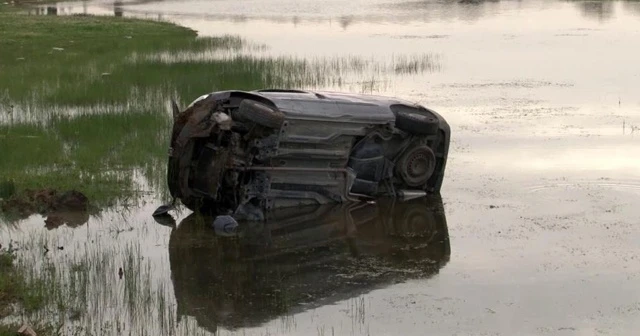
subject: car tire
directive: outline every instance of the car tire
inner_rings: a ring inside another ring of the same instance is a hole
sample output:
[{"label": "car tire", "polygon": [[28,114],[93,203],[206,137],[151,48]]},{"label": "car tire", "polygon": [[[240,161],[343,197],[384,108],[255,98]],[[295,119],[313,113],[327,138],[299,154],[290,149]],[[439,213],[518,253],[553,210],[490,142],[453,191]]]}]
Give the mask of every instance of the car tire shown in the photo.
[{"label": "car tire", "polygon": [[395,126],[401,130],[411,134],[422,135],[432,135],[437,134],[439,127],[439,119],[427,112],[423,113],[416,111],[407,112],[409,111],[398,111],[396,114]]},{"label": "car tire", "polygon": [[250,121],[268,128],[279,129],[284,121],[285,117],[283,113],[261,103],[247,99],[245,99],[240,104],[238,109],[233,116],[242,121]]}]

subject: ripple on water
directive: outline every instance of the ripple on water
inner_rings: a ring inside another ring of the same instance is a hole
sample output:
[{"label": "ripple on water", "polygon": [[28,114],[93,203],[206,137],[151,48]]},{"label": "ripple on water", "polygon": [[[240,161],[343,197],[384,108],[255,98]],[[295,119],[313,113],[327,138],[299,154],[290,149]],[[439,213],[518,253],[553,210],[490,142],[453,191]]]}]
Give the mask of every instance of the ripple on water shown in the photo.
[{"label": "ripple on water", "polygon": [[629,192],[640,194],[640,180],[629,179],[621,180],[606,178],[603,179],[587,180],[564,181],[539,185],[528,186],[525,190],[529,193],[539,193],[547,191],[553,191],[559,189],[575,189],[592,190],[595,188],[603,190],[607,190]]}]

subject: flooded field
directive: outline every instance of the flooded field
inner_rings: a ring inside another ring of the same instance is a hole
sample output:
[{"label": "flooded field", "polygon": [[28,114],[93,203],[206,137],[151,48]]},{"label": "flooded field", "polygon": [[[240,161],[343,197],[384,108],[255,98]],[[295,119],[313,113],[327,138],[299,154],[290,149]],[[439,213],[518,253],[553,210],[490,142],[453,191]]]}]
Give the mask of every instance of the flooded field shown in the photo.
[{"label": "flooded field", "polygon": [[[34,308],[4,318],[3,322],[48,323],[71,335],[636,335],[640,330],[640,98],[637,93],[640,82],[640,1],[376,1],[311,0],[169,1],[99,1],[67,2],[25,9],[32,19],[58,20],[74,13],[152,19],[131,29],[113,17],[113,33],[97,41],[92,38],[97,20],[76,25],[73,40],[64,32],[29,45],[20,43],[46,33],[0,39],[0,199],[14,189],[79,189],[88,196],[92,207],[82,213],[0,211],[0,245],[16,254],[16,265],[39,290],[26,299]],[[376,204],[342,205],[302,208],[275,214],[264,223],[243,227],[239,238],[223,237],[208,227],[212,220],[180,208],[172,220],[157,223],[150,213],[168,199],[165,174],[170,118],[168,98],[177,97],[182,107],[205,92],[232,88],[253,89],[267,87],[333,90],[396,96],[419,103],[441,113],[452,127],[452,142],[441,196],[405,203],[382,200]],[[194,30],[198,34],[171,29],[164,20]],[[0,21],[0,34],[16,27]],[[150,24],[155,34],[140,33]]]}]

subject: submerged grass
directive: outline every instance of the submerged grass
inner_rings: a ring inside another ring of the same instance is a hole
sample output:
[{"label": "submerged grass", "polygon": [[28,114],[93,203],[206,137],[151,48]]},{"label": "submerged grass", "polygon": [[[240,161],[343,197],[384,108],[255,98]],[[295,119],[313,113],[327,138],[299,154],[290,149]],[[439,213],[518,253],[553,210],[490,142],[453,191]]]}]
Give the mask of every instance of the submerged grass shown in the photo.
[{"label": "submerged grass", "polygon": [[[49,292],[52,288],[48,286],[42,279],[29,279],[29,269],[18,265],[13,251],[9,250],[0,250],[0,321],[9,316],[15,315],[17,311],[21,317],[38,311],[42,309],[48,304],[51,297]],[[0,323],[0,336],[15,336],[19,327],[24,323],[30,324],[32,328],[36,331],[38,335],[56,335],[59,327],[50,321],[41,321],[25,319],[13,319],[6,323]]]},{"label": "submerged grass", "polygon": [[167,120],[161,114],[154,112],[133,112],[129,113],[86,115],[75,117],[63,116],[52,118],[47,125],[27,124],[0,125],[0,153],[4,153],[0,165],[3,180],[16,181],[18,191],[26,189],[57,188],[63,190],[76,189],[82,192],[98,206],[104,206],[119,196],[124,194],[131,195],[145,191],[137,189],[140,184],[136,182],[131,170],[136,167],[147,173],[149,180],[158,182],[157,189],[162,187],[163,164],[166,151],[166,138]]},{"label": "submerged grass", "polygon": [[[150,180],[159,182],[164,167],[163,160],[166,149],[166,133],[169,127],[169,119],[161,99],[149,105],[148,92],[153,92],[155,97],[163,96],[158,88],[166,87],[170,79],[157,80],[154,86],[147,82],[139,84],[139,79],[145,77],[144,73],[128,70],[128,74],[117,81],[103,80],[102,72],[118,70],[131,53],[144,53],[173,48],[207,48],[229,46],[239,43],[237,39],[226,38],[198,40],[193,31],[167,23],[128,19],[91,17],[56,17],[34,16],[3,10],[0,15],[0,151],[3,157],[0,161],[1,184],[13,187],[12,193],[31,188],[77,189],[83,192],[97,205],[107,205],[123,194],[129,196],[138,192],[134,170],[157,176],[149,176]],[[127,101],[130,97],[137,98],[134,102]]]},{"label": "submerged grass", "polygon": [[21,324],[27,324],[38,330],[38,335],[148,335],[205,334],[197,327],[197,321],[177,319],[176,304],[169,278],[162,277],[158,278],[149,258],[144,258],[140,241],[129,236],[118,247],[104,241],[105,237],[96,231],[87,240],[95,243],[79,242],[62,250],[53,249],[46,253],[36,253],[44,246],[53,247],[62,242],[56,238],[42,233],[30,236],[30,240],[20,245],[16,257],[1,250],[0,258],[0,308],[13,304],[12,314],[5,319],[0,314],[0,330],[13,335]]},{"label": "submerged grass", "polygon": [[19,305],[22,310],[28,312],[33,312],[43,307],[45,300],[45,293],[39,290],[41,287],[41,283],[30,283],[28,284],[24,282],[25,277],[24,270],[19,269],[14,262],[16,257],[10,252],[0,251],[0,306],[2,307],[0,311],[0,319],[11,314],[13,306]]}]

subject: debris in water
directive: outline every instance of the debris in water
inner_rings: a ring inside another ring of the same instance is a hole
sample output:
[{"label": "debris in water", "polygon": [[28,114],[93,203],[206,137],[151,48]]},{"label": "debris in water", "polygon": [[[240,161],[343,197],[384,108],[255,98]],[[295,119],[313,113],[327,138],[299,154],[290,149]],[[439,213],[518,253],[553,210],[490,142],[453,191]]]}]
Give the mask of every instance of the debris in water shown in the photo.
[{"label": "debris in water", "polygon": [[162,205],[156,209],[152,215],[153,217],[167,215],[169,211],[174,209],[175,207],[175,199],[170,203]]},{"label": "debris in water", "polygon": [[223,236],[232,236],[236,235],[238,224],[236,220],[232,217],[228,215],[222,215],[216,217],[213,222],[213,226],[216,233]]},{"label": "debris in water", "polygon": [[64,48],[56,47],[51,48],[56,51],[64,51]]},{"label": "debris in water", "polygon": [[246,203],[239,206],[236,210],[234,214],[235,218],[240,220],[253,221],[264,221],[265,219],[263,211],[257,206],[251,203]]},{"label": "debris in water", "polygon": [[154,215],[153,217],[156,222],[161,225],[173,228],[177,227],[176,226],[176,222],[174,218],[169,214],[163,214],[161,215]]},{"label": "debris in water", "polygon": [[104,77],[112,75],[110,74],[112,73],[104,72],[106,73],[102,73],[101,76]]}]

